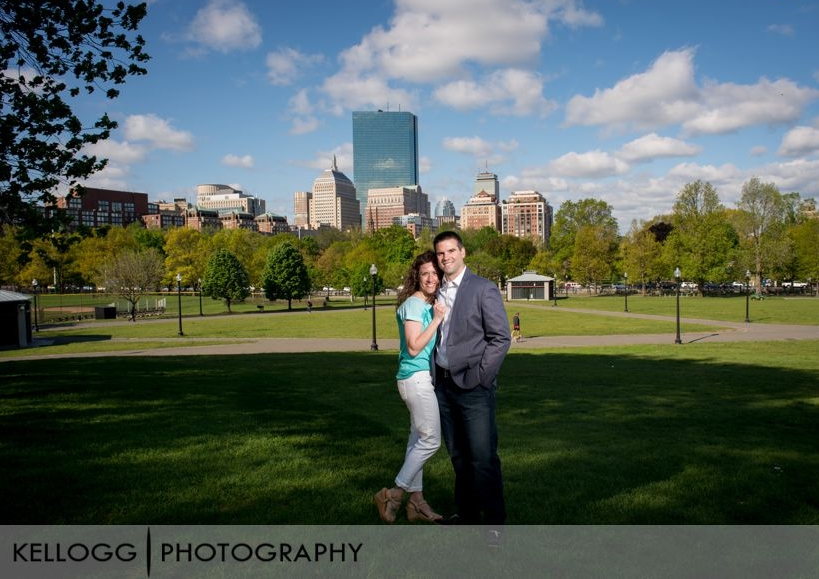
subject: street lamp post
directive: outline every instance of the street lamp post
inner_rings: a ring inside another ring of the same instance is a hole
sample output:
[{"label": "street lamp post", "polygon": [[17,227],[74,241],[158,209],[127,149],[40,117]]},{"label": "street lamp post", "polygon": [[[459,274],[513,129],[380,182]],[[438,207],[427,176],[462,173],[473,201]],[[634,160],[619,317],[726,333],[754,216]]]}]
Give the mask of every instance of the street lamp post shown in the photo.
[{"label": "street lamp post", "polygon": [[179,272],[176,276],[177,285],[178,301],[178,322],[179,326],[178,333],[179,336],[183,336],[182,321],[181,291],[181,283],[182,277]]},{"label": "street lamp post", "polygon": [[199,313],[200,317],[203,316],[202,301],[202,279],[198,277],[198,284],[197,289],[198,287],[199,301]]},{"label": "street lamp post", "polygon": [[378,271],[376,265],[372,264],[369,271],[372,279],[373,302],[372,303],[372,338],[371,351],[377,351],[378,347],[376,339],[376,309],[375,305],[376,295],[376,276]]},{"label": "street lamp post", "polygon": [[627,282],[628,276],[626,272],[623,273],[624,285],[623,283],[624,289],[624,297],[625,303],[624,312],[628,314],[628,289]]},{"label": "street lamp post", "polygon": [[674,276],[677,283],[676,284],[676,335],[675,344],[681,344],[680,323],[680,286],[681,272],[679,267],[677,267],[674,272]]},{"label": "street lamp post", "polygon": [[746,270],[746,304],[745,319],[745,323],[750,323],[749,314],[749,306],[750,284],[750,280],[751,274],[749,270]]},{"label": "street lamp post", "polygon": [[38,319],[38,288],[39,284],[36,278],[32,280],[32,284],[34,291],[34,328],[36,332],[39,332]]}]

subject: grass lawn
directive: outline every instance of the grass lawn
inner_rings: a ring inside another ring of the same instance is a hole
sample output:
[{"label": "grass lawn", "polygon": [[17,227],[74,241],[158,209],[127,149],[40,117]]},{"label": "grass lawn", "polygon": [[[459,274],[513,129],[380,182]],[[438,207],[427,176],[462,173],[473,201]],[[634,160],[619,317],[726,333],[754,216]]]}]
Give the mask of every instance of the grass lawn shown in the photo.
[{"label": "grass lawn", "polygon": [[[77,321],[42,327],[40,332],[33,334],[41,344],[38,348],[0,350],[0,358],[24,356],[38,357],[57,354],[205,345],[207,340],[232,340],[262,338],[348,338],[369,339],[372,335],[372,309],[332,305],[327,309],[318,308],[311,313],[295,308],[290,312],[280,303],[276,310],[238,312],[231,315],[206,316],[190,315],[183,316],[183,337],[178,337],[178,318],[172,317],[129,322],[118,320],[97,320],[81,323]],[[528,304],[507,303],[507,310],[510,321],[515,311],[521,311],[523,333],[526,337],[551,336],[627,334],[674,334],[675,322],[671,320],[646,319],[638,317],[614,317],[591,315],[564,307],[552,307],[550,302]],[[397,338],[394,304],[388,303],[376,308],[376,329],[378,338]],[[719,321],[709,324],[682,323],[682,330],[686,332],[719,330],[720,325]]]},{"label": "grass lawn", "polygon": [[[760,300],[748,299],[748,310],[749,318],[752,323],[801,324],[812,325],[819,324],[819,298],[806,296],[794,297],[779,297],[775,296]],[[681,316],[687,318],[718,320],[739,323],[745,322],[746,300],[745,295],[732,295],[715,297],[681,296],[680,301]],[[578,309],[588,309],[618,312],[623,312],[625,308],[625,296],[588,296],[581,293],[568,298],[560,297],[557,308]],[[631,293],[628,297],[628,308],[630,313],[670,316],[676,316],[676,296],[643,296]]]},{"label": "grass lawn", "polygon": [[[402,459],[408,427],[407,413],[394,388],[395,351],[184,357],[117,357],[8,361],[0,364],[0,490],[4,499],[2,524],[378,524],[372,493],[392,482]],[[758,343],[704,343],[511,352],[500,377],[498,418],[510,524],[819,524],[819,356],[819,341]],[[444,448],[427,467],[425,494],[433,507],[452,512],[452,472]],[[303,331],[292,317],[252,314],[255,321],[268,317],[297,334]],[[349,318],[326,316],[338,325],[353,325]],[[318,324],[316,312],[299,318]]]}]

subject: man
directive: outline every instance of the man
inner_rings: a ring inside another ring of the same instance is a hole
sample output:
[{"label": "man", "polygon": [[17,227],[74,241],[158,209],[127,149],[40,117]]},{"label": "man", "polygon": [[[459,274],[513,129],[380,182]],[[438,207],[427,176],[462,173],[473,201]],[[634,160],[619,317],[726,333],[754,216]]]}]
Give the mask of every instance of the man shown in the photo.
[{"label": "man", "polygon": [[440,410],[442,434],[455,471],[455,499],[457,513],[442,522],[452,524],[483,524],[489,526],[488,544],[496,546],[500,539],[500,530],[506,519],[501,464],[497,453],[498,439],[495,417],[497,377],[511,342],[508,320],[499,290],[494,283],[473,273],[464,263],[466,252],[459,234],[453,231],[443,231],[436,236],[433,243],[438,262],[445,275],[437,296],[447,307],[447,314],[441,326],[441,335],[436,348],[434,359],[435,388]]}]

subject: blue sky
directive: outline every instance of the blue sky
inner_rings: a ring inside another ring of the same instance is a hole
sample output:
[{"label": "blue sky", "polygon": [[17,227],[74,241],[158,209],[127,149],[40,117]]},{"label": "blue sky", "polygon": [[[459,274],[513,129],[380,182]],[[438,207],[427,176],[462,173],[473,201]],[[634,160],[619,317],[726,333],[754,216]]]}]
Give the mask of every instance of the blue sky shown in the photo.
[{"label": "blue sky", "polygon": [[754,176],[805,197],[819,198],[819,3],[812,0],[378,0],[272,2],[265,0],[152,0],[140,31],[147,41],[149,75],[129,80],[117,101],[87,97],[79,106],[83,115],[107,113],[121,125],[94,153],[109,158],[109,167],[88,185],[146,192],[151,200],[194,199],[198,183],[226,183],[267,201],[267,210],[293,219],[293,192],[311,189],[313,181],[337,156],[339,167],[353,180],[351,111],[383,109],[410,111],[419,117],[420,184],[434,206],[442,196],[452,200],[458,211],[471,195],[476,174],[488,168],[499,176],[502,200],[515,190],[539,190],[557,210],[564,201],[594,197],[610,203],[624,233],[632,222],[669,212],[682,185],[699,178],[714,184],[724,205],[734,208],[744,182]]}]

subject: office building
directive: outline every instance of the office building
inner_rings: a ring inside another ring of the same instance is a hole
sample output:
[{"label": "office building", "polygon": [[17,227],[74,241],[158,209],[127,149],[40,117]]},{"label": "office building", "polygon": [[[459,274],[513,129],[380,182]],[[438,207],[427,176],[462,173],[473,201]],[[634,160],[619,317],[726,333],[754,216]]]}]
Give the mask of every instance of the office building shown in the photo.
[{"label": "office building", "polygon": [[312,192],[308,191],[297,191],[294,195],[294,225],[298,228],[309,228],[310,224],[310,207],[312,203]]},{"label": "office building", "polygon": [[343,173],[338,170],[335,155],[331,167],[314,180],[312,195],[312,201],[309,212],[310,216],[310,228],[333,227],[343,231],[347,231],[361,225],[361,216],[359,201],[356,196],[356,188],[350,179]]},{"label": "office building", "polygon": [[71,218],[70,228],[74,229],[81,225],[86,227],[119,226],[126,227],[132,223],[140,221],[143,216],[148,214],[149,208],[148,195],[144,193],[128,192],[88,187],[84,187],[84,193],[80,196],[72,193],[57,200],[58,208],[64,209]]},{"label": "office building", "polygon": [[365,211],[365,232],[372,232],[393,225],[395,218],[413,214],[429,219],[430,207],[427,195],[423,193],[419,185],[411,186],[370,189],[367,196],[367,203]]},{"label": "office building", "polygon": [[552,219],[552,208],[538,191],[518,191],[511,193],[509,199],[503,202],[501,206],[501,233],[521,238],[529,238],[539,246],[544,247],[548,246],[551,233]]},{"label": "office building", "polygon": [[379,189],[419,185],[418,171],[417,116],[408,112],[379,111],[356,111],[352,112],[353,133],[354,177],[363,225],[364,213],[367,203],[367,196],[370,189]]},{"label": "office building", "polygon": [[227,185],[219,184],[203,184],[197,186],[197,197],[196,206],[203,209],[214,209],[219,211],[249,213],[254,217],[265,213],[265,201],[244,193]]}]

